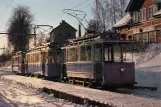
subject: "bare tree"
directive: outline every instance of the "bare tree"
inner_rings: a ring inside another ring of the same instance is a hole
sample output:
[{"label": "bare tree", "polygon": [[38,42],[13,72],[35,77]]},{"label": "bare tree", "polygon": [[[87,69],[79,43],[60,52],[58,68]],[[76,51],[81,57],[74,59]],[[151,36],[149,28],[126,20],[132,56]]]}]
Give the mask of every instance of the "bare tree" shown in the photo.
[{"label": "bare tree", "polygon": [[129,1],[130,0],[119,0],[120,4],[120,10],[119,15],[120,13],[120,18],[121,18],[125,15],[125,11],[127,4]]},{"label": "bare tree", "polygon": [[[107,10],[111,9],[109,7],[109,3],[105,3],[104,1],[98,1],[97,4],[98,2],[96,9],[93,9],[95,17],[95,19],[97,23],[96,26],[97,24],[97,31],[101,32],[99,31],[105,31],[106,29],[109,25],[109,21],[108,14],[109,14]],[[106,2],[108,2],[107,0]]]},{"label": "bare tree", "polygon": [[31,24],[33,20],[33,16],[30,12],[29,7],[25,6],[18,6],[18,7],[13,9],[12,14],[11,18],[10,16],[9,25],[8,31],[9,33],[8,38],[9,42],[13,45],[14,49],[14,51],[26,51],[24,50],[28,49],[29,40],[31,37],[30,32],[31,34]]},{"label": "bare tree", "polygon": [[[97,3],[97,7],[93,9],[92,9],[94,13],[95,17],[95,21],[96,19],[97,23],[99,23],[103,26],[97,26],[98,30],[99,32],[101,28],[102,31],[104,31],[112,27],[112,25],[113,25],[125,15],[125,10],[127,3],[130,0],[100,0],[100,1],[98,0]],[[98,24],[96,24],[98,25],[100,24]]]}]

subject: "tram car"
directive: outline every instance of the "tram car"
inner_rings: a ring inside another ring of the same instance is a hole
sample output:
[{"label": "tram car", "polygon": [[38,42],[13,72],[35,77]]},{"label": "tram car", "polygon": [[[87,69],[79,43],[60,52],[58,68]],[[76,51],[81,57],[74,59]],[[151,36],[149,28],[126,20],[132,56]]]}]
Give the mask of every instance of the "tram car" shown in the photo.
[{"label": "tram car", "polygon": [[51,44],[44,46],[37,47],[32,50],[26,54],[25,61],[26,68],[25,71],[27,74],[41,75],[46,77],[53,78],[53,79],[56,78],[60,78],[61,74],[61,67],[59,61],[59,53],[58,55],[59,51],[54,48],[49,48],[51,47],[48,45],[59,45],[57,44],[49,43]]},{"label": "tram car", "polygon": [[21,74],[26,73],[24,72],[25,66],[24,62],[25,58],[25,53],[24,53],[21,51],[17,52],[16,52],[14,56],[13,54],[12,61],[12,71],[16,73],[20,73],[18,74],[22,73]]},{"label": "tram car", "polygon": [[92,41],[88,40],[84,39],[86,40],[76,40],[71,42],[66,48],[66,70],[67,76],[69,80],[69,83],[74,84],[82,84],[85,86],[92,86],[92,84],[98,84],[104,87],[105,86],[109,87],[128,86],[133,86],[135,83],[135,66],[133,61],[132,63],[132,54],[131,56],[131,60],[127,60],[126,55],[125,46],[130,45],[128,44],[133,44],[133,41],[108,40],[104,41],[105,40],[96,40]]}]

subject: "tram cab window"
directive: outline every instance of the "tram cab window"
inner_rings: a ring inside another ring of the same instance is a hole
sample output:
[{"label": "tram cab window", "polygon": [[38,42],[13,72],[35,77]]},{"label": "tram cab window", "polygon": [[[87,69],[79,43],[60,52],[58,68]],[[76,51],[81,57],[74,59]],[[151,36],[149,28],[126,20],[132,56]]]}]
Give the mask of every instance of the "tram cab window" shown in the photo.
[{"label": "tram cab window", "polygon": [[112,46],[105,46],[104,49],[104,61],[107,62],[111,62],[112,60]]},{"label": "tram cab window", "polygon": [[120,45],[114,45],[110,44],[112,45],[109,44],[108,45],[104,45],[104,61],[107,62],[122,62],[123,61],[123,57],[122,46]]},{"label": "tram cab window", "polygon": [[123,45],[123,61],[128,63],[133,62],[133,49],[128,47],[127,45]]},{"label": "tram cab window", "polygon": [[102,60],[102,53],[101,55],[102,51],[102,44],[95,44],[94,47],[94,61],[96,61],[101,62]]},{"label": "tram cab window", "polygon": [[80,56],[80,60],[83,61],[91,61],[91,45],[82,45],[81,47]]},{"label": "tram cab window", "polygon": [[122,48],[121,47],[123,46],[119,45],[114,45],[113,49],[114,47],[114,62],[122,62]]}]

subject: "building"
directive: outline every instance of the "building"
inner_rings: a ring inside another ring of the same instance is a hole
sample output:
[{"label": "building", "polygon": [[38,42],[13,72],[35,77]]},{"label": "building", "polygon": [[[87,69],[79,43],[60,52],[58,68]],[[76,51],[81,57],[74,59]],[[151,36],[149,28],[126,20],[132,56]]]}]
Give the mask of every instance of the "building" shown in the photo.
[{"label": "building", "polygon": [[63,20],[62,21],[59,26],[58,26],[51,31],[50,34],[50,41],[53,42],[59,43],[63,43],[67,42],[68,39],[71,39],[76,37],[76,32],[77,30],[69,24]]},{"label": "building", "polygon": [[112,27],[117,30],[117,32],[121,33],[122,34],[126,34],[126,39],[134,40],[138,43],[146,43],[161,42],[161,0],[130,0],[130,1],[125,11],[127,12],[127,15],[126,15]]}]

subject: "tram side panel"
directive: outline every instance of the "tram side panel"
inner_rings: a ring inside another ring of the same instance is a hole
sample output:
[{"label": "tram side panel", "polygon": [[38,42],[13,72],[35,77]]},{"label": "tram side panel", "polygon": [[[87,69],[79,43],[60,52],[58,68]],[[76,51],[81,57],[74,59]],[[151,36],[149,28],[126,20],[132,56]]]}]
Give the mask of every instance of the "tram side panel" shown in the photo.
[{"label": "tram side panel", "polygon": [[42,65],[41,56],[41,52],[37,52],[33,53],[28,53],[26,56],[26,73],[33,74],[38,74],[42,75]]},{"label": "tram side panel", "polygon": [[112,86],[117,85],[124,85],[122,86],[126,85],[124,86],[128,85],[126,86],[130,85],[128,86],[135,84],[135,72],[134,63],[106,63],[105,65],[104,63],[103,70],[103,84],[106,85]]},{"label": "tram side panel", "polygon": [[[101,53],[98,53],[102,50],[100,49],[101,48],[97,49],[97,55],[95,60],[94,58],[94,54],[93,56],[94,50],[94,45],[88,44],[84,44],[76,46],[72,46],[68,48],[67,47],[66,53],[67,51],[67,61],[66,65],[67,69],[67,77],[69,77],[70,79],[70,77],[79,79],[83,79],[95,81],[100,81],[102,78],[102,65],[100,60],[101,58]],[[98,61],[95,61],[96,60]]]},{"label": "tram side panel", "polygon": [[47,64],[46,65],[45,76],[56,78],[60,78],[61,74],[61,70],[60,72],[61,67],[59,63],[56,64],[55,62],[55,64],[51,63]]},{"label": "tram side panel", "polygon": [[92,63],[68,63],[66,64],[67,70],[67,77],[73,77],[87,79],[95,79],[94,76],[95,78],[93,70],[94,66]]}]

